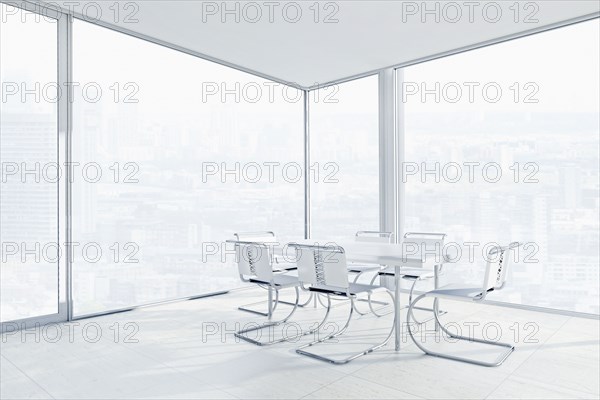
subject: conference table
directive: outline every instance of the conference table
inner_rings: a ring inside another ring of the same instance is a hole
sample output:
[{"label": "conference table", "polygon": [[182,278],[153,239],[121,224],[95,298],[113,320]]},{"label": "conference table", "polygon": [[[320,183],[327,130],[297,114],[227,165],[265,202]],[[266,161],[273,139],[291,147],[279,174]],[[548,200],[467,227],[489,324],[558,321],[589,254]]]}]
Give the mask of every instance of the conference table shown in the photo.
[{"label": "conference table", "polygon": [[[281,244],[279,250],[285,253],[291,244],[313,245],[326,246],[339,246],[343,248],[348,262],[385,265],[395,267],[395,291],[394,295],[396,303],[395,312],[395,347],[396,351],[400,350],[401,334],[400,297],[400,268],[429,268],[433,270],[435,262],[434,257],[427,257],[423,254],[415,254],[412,250],[409,254],[401,243],[396,244],[392,243],[360,242],[352,240],[331,241],[311,239],[304,239],[300,240]],[[410,248],[414,251],[414,246]]]}]

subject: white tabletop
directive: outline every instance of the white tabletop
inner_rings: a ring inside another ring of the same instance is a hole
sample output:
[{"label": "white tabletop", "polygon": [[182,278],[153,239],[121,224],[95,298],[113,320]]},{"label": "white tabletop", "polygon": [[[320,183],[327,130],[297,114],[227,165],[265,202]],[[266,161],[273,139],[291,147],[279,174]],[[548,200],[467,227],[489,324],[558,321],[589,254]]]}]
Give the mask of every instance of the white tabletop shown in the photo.
[{"label": "white tabletop", "polygon": [[405,248],[402,244],[386,243],[362,242],[351,240],[331,241],[312,239],[303,239],[283,244],[288,246],[294,243],[298,244],[328,246],[334,245],[342,247],[346,253],[346,257],[349,262],[362,263],[369,263],[393,266],[418,267],[433,266],[434,262],[434,257],[425,257],[421,254],[406,254]]}]

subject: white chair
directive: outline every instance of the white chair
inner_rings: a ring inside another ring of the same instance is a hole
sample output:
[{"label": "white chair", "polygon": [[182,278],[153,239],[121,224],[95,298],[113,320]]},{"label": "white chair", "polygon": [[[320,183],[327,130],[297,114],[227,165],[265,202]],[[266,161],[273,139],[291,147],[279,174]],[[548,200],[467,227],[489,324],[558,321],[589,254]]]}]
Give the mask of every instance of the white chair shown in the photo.
[{"label": "white chair", "polygon": [[409,335],[417,346],[425,353],[429,355],[485,366],[500,366],[512,352],[515,347],[511,344],[452,334],[440,323],[438,313],[433,314],[443,333],[456,340],[481,343],[508,349],[501,353],[494,362],[486,362],[470,358],[452,355],[433,351],[428,349],[414,337],[413,331],[410,327],[411,315],[417,303],[423,299],[430,297],[437,299],[441,298],[455,301],[478,302],[483,301],[490,292],[502,289],[505,285],[510,262],[511,250],[521,245],[517,242],[513,242],[507,246],[495,246],[488,252],[486,269],[482,286],[477,287],[451,284],[420,295],[410,303],[407,318]]},{"label": "white chair", "polygon": [[[362,243],[393,243],[394,235],[392,232],[376,231],[358,231],[355,235],[355,241]],[[356,274],[353,280],[354,283],[357,283],[360,277],[367,273],[375,273],[375,277],[379,271],[383,270],[386,266],[378,264],[349,263],[348,268],[348,273]],[[371,309],[373,308],[372,304],[380,304],[382,309],[390,303],[366,299],[361,299],[357,301],[363,301],[368,302]],[[355,311],[361,315],[365,315],[368,313],[361,312],[354,303]],[[373,284],[373,279],[370,283]]]},{"label": "white chair", "polygon": [[[244,232],[234,233],[235,240],[242,241],[271,244],[269,245],[279,244],[277,237],[273,231],[260,231],[256,232]],[[284,272],[298,269],[297,268],[295,262],[286,260],[281,256],[272,253],[271,255],[273,262],[274,272]]]},{"label": "white chair", "polygon": [[[419,253],[426,257],[435,257],[435,264],[433,269],[404,267],[400,268],[400,274],[402,279],[412,281],[413,283],[409,292],[409,305],[412,301],[413,295],[417,282],[434,279],[434,288],[439,288],[439,276],[441,273],[444,261],[443,248],[446,234],[442,233],[431,233],[409,232],[404,235],[402,245],[405,252],[415,254]],[[378,277],[395,277],[395,268],[392,266],[379,271]],[[435,299],[433,308],[417,307],[415,309],[437,313],[442,316],[446,312],[438,310],[438,303]],[[415,318],[413,313],[414,322],[421,324],[430,321],[433,317],[420,321]],[[372,312],[377,315],[377,311],[371,307]],[[439,329],[436,322],[436,330]],[[373,278],[372,283],[377,278]]]},{"label": "white chair", "polygon": [[327,295],[327,314],[331,307],[331,296],[337,296],[350,300],[350,310],[347,322],[341,329],[325,337],[297,348],[296,353],[335,364],[344,364],[384,346],[388,343],[394,331],[393,323],[389,334],[383,341],[349,357],[341,359],[335,359],[304,350],[307,348],[340,336],[348,329],[354,310],[354,303],[358,298],[368,296],[378,291],[384,291],[388,293],[395,306],[394,298],[391,292],[385,288],[378,286],[349,282],[348,268],[344,248],[337,246],[319,246],[291,244],[291,248],[297,248],[298,277],[303,286],[308,285],[308,290],[314,293]]},{"label": "white chair", "polygon": [[[234,233],[235,240],[240,241],[266,244],[272,246],[278,243],[275,233],[271,231],[263,231],[259,232],[246,232]],[[296,266],[295,263],[286,261],[281,257],[279,257],[271,253],[273,270],[276,273],[283,273],[296,270]],[[271,318],[269,312],[269,307],[267,307],[267,311],[257,310],[254,306],[265,304],[268,300],[246,304],[238,307],[239,310]],[[272,300],[273,304],[271,311],[275,310],[278,304],[283,304],[293,306],[295,304],[286,301],[280,300],[279,301],[278,292],[275,292],[275,298],[272,299],[273,292],[268,285],[258,285],[261,287],[269,291],[269,296]],[[298,304],[299,307],[303,307],[306,304]]]},{"label": "white chair", "polygon": [[[293,336],[284,336],[280,338],[264,341],[248,337],[246,334],[255,331],[259,331],[286,323],[295,312],[298,307],[300,282],[298,277],[285,274],[278,274],[273,271],[271,251],[268,246],[262,243],[238,241],[227,241],[227,243],[234,243],[236,252],[236,260],[240,277],[244,281],[256,284],[260,286],[269,288],[268,311],[268,322],[262,325],[256,324],[251,327],[236,332],[235,336],[246,341],[259,346],[269,345],[295,339],[314,332],[325,322],[326,316],[322,323],[316,328],[304,332],[300,332]],[[295,292],[295,300],[292,311],[284,318],[275,322],[271,322],[271,317],[274,310],[274,304],[272,294],[274,291],[277,297],[280,289],[294,288]]]},{"label": "white chair", "polygon": [[[355,236],[355,241],[363,243],[392,243],[394,235],[390,232],[370,231],[358,231]],[[356,283],[362,274],[368,272],[377,272],[386,267],[378,264],[366,264],[350,263],[347,270],[351,273],[357,274],[354,279],[354,283]]]}]

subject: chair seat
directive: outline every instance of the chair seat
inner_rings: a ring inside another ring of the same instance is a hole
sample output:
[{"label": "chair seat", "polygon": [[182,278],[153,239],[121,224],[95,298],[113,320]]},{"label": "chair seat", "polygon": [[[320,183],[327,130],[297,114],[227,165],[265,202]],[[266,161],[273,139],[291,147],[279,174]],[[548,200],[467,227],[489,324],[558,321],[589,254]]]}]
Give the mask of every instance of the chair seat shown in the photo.
[{"label": "chair seat", "polygon": [[468,299],[477,300],[481,297],[482,293],[482,287],[469,287],[464,285],[458,284],[449,284],[437,289],[431,291],[426,294],[436,297],[457,298],[463,298]]},{"label": "chair seat", "polygon": [[379,265],[374,264],[370,265],[357,265],[351,264],[349,265],[348,266],[348,271],[352,273],[360,273],[372,271],[377,271],[381,269],[381,266]]},{"label": "chair seat", "polygon": [[[283,288],[286,287],[291,287],[300,286],[300,282],[297,276],[293,276],[285,274],[279,274],[273,276],[273,282],[274,286]],[[253,283],[269,285],[269,282],[261,280],[254,278],[250,278],[249,282]]]},{"label": "chair seat", "polygon": [[347,296],[348,293],[353,296],[367,295],[371,293],[388,290],[384,287],[373,285],[353,283],[349,283],[348,289],[344,288],[324,285],[314,285],[309,288],[310,291],[327,294],[333,294],[343,296]]},{"label": "chair seat", "polygon": [[[424,268],[400,268],[400,274],[403,278],[420,280],[433,278],[435,276],[434,271]],[[390,276],[395,276],[395,267],[388,267],[379,272],[379,275]]]}]

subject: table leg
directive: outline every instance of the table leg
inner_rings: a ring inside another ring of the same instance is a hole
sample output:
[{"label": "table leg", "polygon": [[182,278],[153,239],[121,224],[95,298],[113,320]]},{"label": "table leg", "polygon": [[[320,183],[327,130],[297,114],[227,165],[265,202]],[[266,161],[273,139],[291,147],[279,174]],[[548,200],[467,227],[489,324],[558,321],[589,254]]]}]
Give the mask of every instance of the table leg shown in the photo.
[{"label": "table leg", "polygon": [[395,350],[400,351],[401,330],[400,301],[400,266],[395,266],[394,283],[395,281],[395,306],[394,311],[395,319],[394,324],[395,322]]}]

